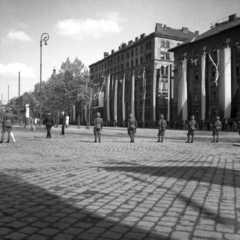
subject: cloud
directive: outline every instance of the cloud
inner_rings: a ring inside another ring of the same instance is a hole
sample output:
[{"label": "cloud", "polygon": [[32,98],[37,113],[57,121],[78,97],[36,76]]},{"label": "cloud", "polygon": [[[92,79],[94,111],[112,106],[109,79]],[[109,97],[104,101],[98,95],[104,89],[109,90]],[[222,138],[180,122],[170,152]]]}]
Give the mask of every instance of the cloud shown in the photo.
[{"label": "cloud", "polygon": [[83,19],[68,19],[61,21],[56,24],[56,28],[58,29],[59,34],[70,37],[77,40],[85,38],[87,36],[95,37],[98,38],[107,33],[118,33],[121,31],[120,20],[117,14],[111,13],[109,15],[108,13],[105,17],[98,19],[89,19],[91,18]]},{"label": "cloud", "polygon": [[4,66],[3,64],[0,64],[0,75],[5,76],[3,77],[14,76],[16,77],[18,74],[19,71],[21,73],[21,77],[26,78],[35,78],[34,69],[22,63],[12,63],[14,64],[9,64]]},{"label": "cloud", "polygon": [[8,33],[6,37],[9,39],[14,40],[29,42],[31,41],[31,39],[25,32],[21,31],[12,31]]}]

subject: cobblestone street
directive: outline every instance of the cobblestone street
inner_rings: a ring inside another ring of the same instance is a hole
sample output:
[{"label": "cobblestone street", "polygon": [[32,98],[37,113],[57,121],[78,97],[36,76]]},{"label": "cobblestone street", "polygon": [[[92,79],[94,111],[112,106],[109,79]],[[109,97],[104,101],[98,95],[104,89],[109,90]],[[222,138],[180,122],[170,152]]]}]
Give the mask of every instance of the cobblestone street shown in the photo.
[{"label": "cobblestone street", "polygon": [[240,148],[232,145],[240,141],[239,133],[227,132],[221,133],[218,145],[212,142],[211,132],[196,131],[195,143],[187,143],[186,130],[166,130],[166,140],[162,143],[157,143],[157,130],[149,129],[138,129],[134,145],[129,142],[126,129],[116,128],[103,128],[102,143],[93,143],[94,138],[92,129],[86,130],[84,126],[79,129],[73,127],[66,129],[66,136],[60,136],[60,127],[52,130],[53,139],[46,139],[45,129],[41,128],[36,131],[15,127],[14,134],[17,142],[0,144],[0,239],[33,240],[81,240],[110,240],[115,239],[128,240],[132,239],[141,240],[167,239],[176,240],[196,240],[217,239],[240,240]]}]

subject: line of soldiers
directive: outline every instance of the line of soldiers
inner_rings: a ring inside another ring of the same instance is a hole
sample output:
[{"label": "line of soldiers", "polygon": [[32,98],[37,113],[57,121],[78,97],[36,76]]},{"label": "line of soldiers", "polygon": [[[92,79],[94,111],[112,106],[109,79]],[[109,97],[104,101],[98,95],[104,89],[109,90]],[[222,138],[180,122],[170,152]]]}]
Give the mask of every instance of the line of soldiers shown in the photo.
[{"label": "line of soldiers", "polygon": [[[94,120],[94,126],[93,130],[95,137],[95,141],[96,143],[98,139],[100,143],[101,141],[101,133],[103,126],[103,120],[101,117],[99,112],[98,112],[95,119]],[[129,114],[128,125],[128,134],[130,137],[130,143],[134,143],[135,134],[136,134],[137,125],[137,121],[133,116],[132,114]],[[165,131],[167,127],[167,122],[164,118],[164,115],[160,114],[159,116],[158,127],[158,141],[156,142],[163,142],[165,134]],[[194,137],[194,133],[196,129],[196,124],[195,117],[191,115],[191,119],[188,123],[188,131],[187,136],[188,138],[187,143],[193,143]],[[213,126],[212,134],[213,136],[213,142],[214,142],[218,143],[219,135],[219,133],[222,128],[222,124],[219,117],[217,116]],[[239,129],[239,136],[240,134],[240,127]],[[191,141],[190,139],[191,136]]]}]

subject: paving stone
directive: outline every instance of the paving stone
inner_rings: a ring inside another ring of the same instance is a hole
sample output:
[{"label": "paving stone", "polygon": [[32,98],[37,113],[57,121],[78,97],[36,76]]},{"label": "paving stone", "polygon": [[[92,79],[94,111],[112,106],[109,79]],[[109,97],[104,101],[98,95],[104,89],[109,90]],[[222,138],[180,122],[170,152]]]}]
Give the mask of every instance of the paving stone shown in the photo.
[{"label": "paving stone", "polygon": [[213,232],[200,230],[195,230],[193,234],[195,235],[193,236],[196,236],[208,238],[217,238],[221,239],[222,237],[222,233]]},{"label": "paving stone", "polygon": [[38,228],[30,227],[31,226],[27,226],[19,230],[21,233],[24,233],[29,235],[34,233],[35,232],[39,230]]},{"label": "paving stone", "polygon": [[59,232],[59,230],[52,228],[46,228],[41,230],[37,233],[48,236],[50,236],[54,235]]},{"label": "paving stone", "polygon": [[54,238],[53,236],[53,240],[70,240],[74,239],[74,236],[69,235],[65,234],[60,234],[56,235]]},{"label": "paving stone", "polygon": [[27,235],[21,233],[15,232],[12,233],[3,237],[6,239],[17,240],[26,239]]}]

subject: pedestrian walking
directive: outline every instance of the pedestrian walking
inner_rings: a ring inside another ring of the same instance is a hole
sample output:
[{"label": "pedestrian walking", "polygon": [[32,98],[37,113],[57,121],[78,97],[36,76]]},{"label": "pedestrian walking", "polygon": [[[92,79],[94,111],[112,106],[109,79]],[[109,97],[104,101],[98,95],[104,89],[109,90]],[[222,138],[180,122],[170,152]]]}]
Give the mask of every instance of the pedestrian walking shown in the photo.
[{"label": "pedestrian walking", "polygon": [[220,119],[219,116],[217,116],[213,126],[213,133],[212,131],[213,138],[213,142],[214,142],[218,143],[219,135],[219,133],[222,128],[222,122],[218,119]]},{"label": "pedestrian walking", "polygon": [[96,144],[98,138],[99,143],[101,143],[101,133],[103,126],[103,118],[102,120],[101,116],[99,112],[95,114],[97,115],[96,116],[94,120],[94,124],[93,122],[94,126],[93,130],[95,137],[95,141],[94,141]]},{"label": "pedestrian walking", "polygon": [[7,143],[10,143],[10,139],[12,131],[12,128],[14,116],[12,112],[11,113],[11,108],[7,107],[5,110],[5,113],[3,117],[2,124],[2,135],[0,143],[3,143],[4,139],[4,136],[7,131],[8,134],[8,138]]},{"label": "pedestrian walking", "polygon": [[62,130],[61,135],[64,135],[65,133],[66,119],[66,115],[64,111],[63,111],[61,116]]},{"label": "pedestrian walking", "polygon": [[191,119],[188,123],[188,135],[187,133],[188,139],[187,143],[189,143],[190,141],[190,136],[192,137],[191,142],[191,143],[193,143],[194,137],[194,132],[196,128],[196,124],[195,117],[193,116],[191,116]]},{"label": "pedestrian walking", "polygon": [[47,114],[45,118],[44,117],[43,125],[46,125],[47,133],[47,138],[51,138],[51,129],[54,124],[54,122],[53,118],[50,114],[50,112],[47,112]]},{"label": "pedestrian walking", "polygon": [[128,125],[128,133],[130,137],[131,143],[134,143],[134,140],[137,126],[137,122],[135,118],[134,118],[132,114],[129,114]]},{"label": "pedestrian walking", "polygon": [[165,130],[167,126],[167,123],[165,119],[164,120],[164,115],[160,114],[159,116],[160,116],[158,123],[158,141],[156,142],[163,142],[163,141],[165,134]]}]

